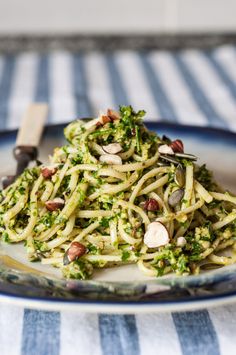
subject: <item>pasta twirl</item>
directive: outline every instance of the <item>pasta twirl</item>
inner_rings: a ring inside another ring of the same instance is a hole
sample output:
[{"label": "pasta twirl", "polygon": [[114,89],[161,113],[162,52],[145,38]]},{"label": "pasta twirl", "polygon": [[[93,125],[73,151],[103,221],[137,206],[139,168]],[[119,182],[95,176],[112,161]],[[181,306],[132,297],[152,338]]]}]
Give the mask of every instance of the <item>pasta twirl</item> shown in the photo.
[{"label": "pasta twirl", "polygon": [[134,112],[132,107],[121,106],[119,113],[112,110],[87,123],[79,120],[73,122],[65,128],[66,145],[56,149],[48,164],[27,169],[11,186],[1,192],[0,213],[0,231],[2,241],[10,243],[24,242],[29,259],[58,267],[66,278],[85,279],[91,277],[94,269],[129,263],[135,263],[140,270],[149,276],[158,277],[170,272],[187,275],[198,272],[209,264],[226,265],[235,262],[235,257],[224,256],[221,252],[228,248],[235,249],[236,231],[236,197],[220,188],[214,180],[212,175],[205,166],[198,166],[193,155],[185,154],[183,143],[178,139],[173,141],[167,137],[160,137],[155,133],[148,131],[141,121],[145,111]]}]

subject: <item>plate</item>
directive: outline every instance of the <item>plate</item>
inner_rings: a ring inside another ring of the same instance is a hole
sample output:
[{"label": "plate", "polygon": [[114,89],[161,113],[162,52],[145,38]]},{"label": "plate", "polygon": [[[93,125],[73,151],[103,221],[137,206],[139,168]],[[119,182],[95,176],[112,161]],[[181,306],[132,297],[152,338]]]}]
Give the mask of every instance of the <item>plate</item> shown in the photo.
[{"label": "plate", "polygon": [[[7,302],[33,308],[52,310],[62,310],[66,309],[76,311],[123,313],[133,313],[161,311],[176,311],[199,308],[236,301],[236,264],[212,270],[196,276],[180,276],[170,275],[158,278],[149,278],[141,274],[136,265],[121,266],[103,270],[96,272],[93,280],[80,281],[62,279],[58,270],[52,267],[26,261],[26,254],[22,245],[18,244],[13,246],[5,243],[0,243],[0,300]],[[217,181],[236,194],[235,178],[236,174],[236,134],[227,131],[211,128],[188,126],[181,126],[169,123],[160,122],[156,123],[149,122],[146,126],[160,135],[164,134],[173,139],[179,138],[185,142],[185,151],[197,155],[199,164],[206,163],[210,169],[214,171]],[[10,174],[14,171],[15,164],[12,153],[16,135],[16,131],[0,132],[0,176]],[[52,152],[53,148],[64,144],[63,131],[64,125],[48,126],[45,130],[40,150],[39,160],[47,161],[47,156]]]}]

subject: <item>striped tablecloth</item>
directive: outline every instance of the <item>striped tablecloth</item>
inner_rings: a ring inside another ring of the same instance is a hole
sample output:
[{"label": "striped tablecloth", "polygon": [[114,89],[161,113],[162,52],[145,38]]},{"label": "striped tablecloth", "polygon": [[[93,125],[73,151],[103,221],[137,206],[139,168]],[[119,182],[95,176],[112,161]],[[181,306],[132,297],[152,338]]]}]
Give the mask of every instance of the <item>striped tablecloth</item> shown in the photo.
[{"label": "striped tablecloth", "polygon": [[[145,109],[147,113],[147,120],[164,119],[182,124],[208,125],[236,130],[236,48],[232,46],[224,46],[209,51],[189,50],[174,52],[157,51],[147,52],[118,51],[110,53],[91,52],[73,54],[61,51],[47,54],[27,53],[20,53],[15,56],[0,55],[0,130],[18,127],[22,114],[29,103],[33,101],[47,101],[50,105],[49,123],[64,122],[79,117],[89,117],[108,107],[116,107],[120,104],[132,104],[135,109]],[[137,315],[98,315],[35,311],[0,304],[0,355],[32,355],[102,354],[107,355],[149,355],[160,354],[212,355],[225,354],[230,355],[236,353],[236,305],[196,312]]]}]

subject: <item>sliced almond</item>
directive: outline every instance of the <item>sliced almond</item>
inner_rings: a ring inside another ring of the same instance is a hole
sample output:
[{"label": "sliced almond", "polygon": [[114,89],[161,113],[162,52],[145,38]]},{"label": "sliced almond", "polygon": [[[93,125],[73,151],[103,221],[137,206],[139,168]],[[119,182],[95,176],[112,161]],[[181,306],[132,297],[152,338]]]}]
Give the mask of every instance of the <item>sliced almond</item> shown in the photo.
[{"label": "sliced almond", "polygon": [[48,200],[45,204],[46,208],[50,211],[55,211],[59,209],[62,209],[64,207],[65,203],[65,201],[61,198],[56,198],[52,200]]},{"label": "sliced almond", "polygon": [[120,165],[122,164],[122,160],[118,155],[110,154],[103,154],[105,155],[101,155],[99,159],[101,161],[99,162],[105,163],[109,165]]},{"label": "sliced almond", "polygon": [[121,147],[120,143],[112,143],[105,146],[102,146],[102,147],[105,152],[105,153],[112,154],[116,154],[122,151],[122,147]]},{"label": "sliced almond", "polygon": [[158,149],[159,153],[164,154],[174,155],[174,152],[172,148],[166,144],[160,146],[159,147]]},{"label": "sliced almond", "polygon": [[160,222],[156,221],[157,222],[153,222],[148,225],[147,231],[144,236],[144,242],[148,247],[149,248],[156,248],[168,244],[170,239],[168,231],[164,225]]}]

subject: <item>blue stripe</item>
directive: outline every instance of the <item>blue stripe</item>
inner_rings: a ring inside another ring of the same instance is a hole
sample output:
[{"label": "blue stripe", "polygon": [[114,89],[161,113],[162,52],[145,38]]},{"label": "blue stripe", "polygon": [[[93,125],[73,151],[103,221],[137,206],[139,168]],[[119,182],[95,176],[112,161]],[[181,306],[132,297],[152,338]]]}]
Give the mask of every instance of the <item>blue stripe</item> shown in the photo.
[{"label": "blue stripe", "polygon": [[[214,56],[212,52],[204,52],[204,54],[206,58],[210,63],[211,66],[213,67],[223,83],[225,84],[226,88],[227,89],[228,89],[234,99],[236,99],[236,85],[224,69],[223,67],[217,60]],[[235,64],[236,66],[236,61]]]},{"label": "blue stripe", "polygon": [[121,105],[130,105],[130,101],[128,97],[128,95],[123,84],[121,75],[117,67],[114,56],[113,54],[106,54],[105,57],[106,65],[108,70],[109,76],[110,84],[112,91],[113,99],[117,107],[117,108]]},{"label": "blue stripe", "polygon": [[9,101],[12,88],[14,72],[15,68],[15,57],[10,55],[9,56],[5,56],[4,59],[2,70],[2,74],[0,78],[0,129],[4,129],[7,127],[7,123],[9,111]]},{"label": "blue stripe", "polygon": [[99,324],[101,343],[103,355],[139,355],[140,353],[138,333],[137,330],[135,316],[131,315],[108,315],[104,314],[99,316]]},{"label": "blue stripe", "polygon": [[76,104],[76,112],[78,117],[91,117],[94,115],[93,114],[90,101],[87,94],[88,91],[87,86],[87,82],[85,74],[84,59],[83,55],[81,54],[75,54],[73,57],[73,85],[74,93]]},{"label": "blue stripe", "polygon": [[21,353],[23,355],[30,355],[34,354],[41,355],[58,355],[60,351],[60,312],[53,312],[37,311],[33,310],[25,309],[24,313],[23,328],[22,340]]},{"label": "blue stripe", "polygon": [[[170,121],[177,121],[178,119],[175,111],[173,106],[168,97],[168,95],[165,91],[163,87],[160,79],[157,72],[154,69],[148,57],[148,54],[140,53],[139,56],[145,74],[147,78],[147,80],[150,86],[151,90],[153,96],[157,107],[161,115],[161,118]],[[139,89],[142,90],[142,88]]]},{"label": "blue stripe", "polygon": [[205,95],[197,81],[194,77],[187,65],[184,61],[180,54],[176,54],[172,56],[174,60],[190,91],[192,95],[193,100],[195,101],[201,111],[205,116],[208,121],[211,125],[223,128],[229,127],[226,121],[218,114]]},{"label": "blue stripe", "polygon": [[202,310],[202,311],[175,313],[172,314],[173,319],[178,335],[183,355],[220,355],[220,351],[219,344],[216,332],[211,320],[209,314],[206,310]]}]

